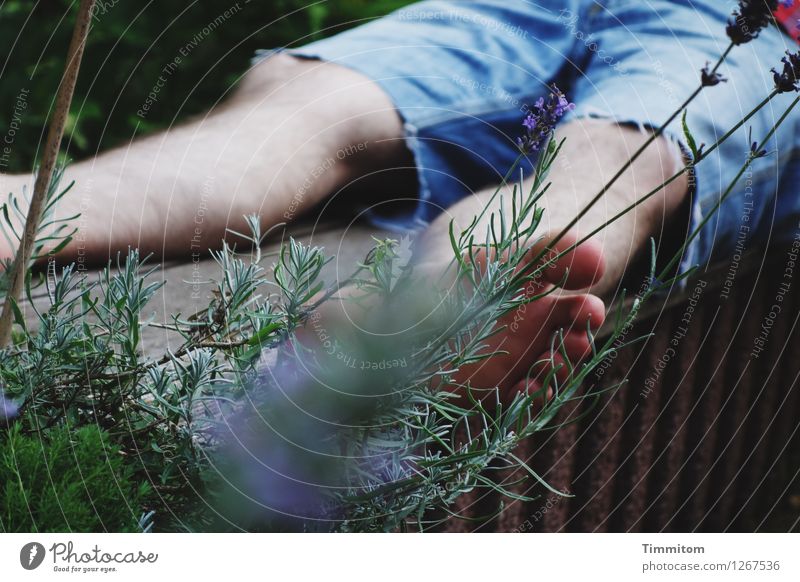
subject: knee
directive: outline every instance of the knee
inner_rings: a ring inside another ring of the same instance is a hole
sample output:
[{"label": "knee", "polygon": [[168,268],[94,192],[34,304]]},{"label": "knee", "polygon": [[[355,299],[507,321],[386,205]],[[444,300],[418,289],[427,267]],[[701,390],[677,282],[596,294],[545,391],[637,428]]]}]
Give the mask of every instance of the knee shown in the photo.
[{"label": "knee", "polygon": [[309,74],[317,64],[312,61],[302,59],[283,53],[277,53],[257,63],[243,76],[238,85],[236,94],[240,96],[256,96],[260,98],[280,90],[281,88],[286,87],[305,75]]},{"label": "knee", "polygon": [[559,129],[560,136],[567,138],[567,147],[572,147],[580,157],[582,169],[606,181],[642,147],[644,148],[624,175],[632,187],[650,189],[673,178],[665,193],[677,192],[676,197],[681,198],[688,189],[685,174],[673,180],[675,174],[682,170],[688,162],[678,141],[662,135],[647,145],[652,137],[653,129],[628,123],[621,123],[608,119],[576,119]]}]

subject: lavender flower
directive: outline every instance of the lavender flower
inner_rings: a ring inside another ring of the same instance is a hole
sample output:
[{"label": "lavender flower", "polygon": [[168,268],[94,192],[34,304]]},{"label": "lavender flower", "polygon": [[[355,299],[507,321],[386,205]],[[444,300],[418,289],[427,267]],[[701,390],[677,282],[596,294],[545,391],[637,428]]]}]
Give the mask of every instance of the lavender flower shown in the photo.
[{"label": "lavender flower", "polygon": [[[244,409],[236,413],[218,428],[217,437],[221,443],[216,462],[227,483],[222,495],[224,510],[240,527],[264,527],[291,530],[302,528],[304,519],[320,519],[325,517],[325,485],[342,472],[325,444],[330,440],[330,427],[314,418],[297,402],[310,398],[319,386],[314,385],[306,370],[293,360],[280,364],[262,374],[263,387],[252,392],[254,409]],[[318,396],[322,400],[326,396],[324,392]]]},{"label": "lavender flower", "polygon": [[780,72],[773,68],[772,70],[776,89],[778,93],[784,93],[794,91],[800,91],[800,52],[792,53],[787,52],[787,56],[782,59],[783,67],[782,71]]},{"label": "lavender flower", "polygon": [[757,141],[753,141],[752,136],[752,127],[750,127],[748,135],[748,140],[751,144],[750,147],[751,159],[756,159],[761,158],[766,156],[768,152],[763,148],[761,146]]},{"label": "lavender flower", "polygon": [[5,424],[17,417],[19,410],[19,406],[12,401],[6,398],[1,389],[0,392],[0,424]]},{"label": "lavender flower", "polygon": [[569,102],[565,96],[554,84],[547,98],[541,97],[537,100],[533,107],[524,120],[522,124],[525,129],[524,135],[516,141],[518,146],[523,153],[527,155],[539,150],[544,143],[551,137],[558,122],[565,113],[574,109],[575,105]]},{"label": "lavender flower", "polygon": [[[337,346],[336,353],[295,343],[287,346],[276,364],[264,370],[249,391],[248,398],[253,407],[239,411],[218,428],[216,439],[220,442],[214,462],[226,482],[221,487],[222,512],[240,527],[285,530],[324,529],[343,519],[340,497],[348,491],[360,493],[390,481],[408,478],[404,467],[391,455],[395,452],[364,443],[357,447],[349,445],[360,432],[355,428],[375,417],[375,410],[392,395],[384,387],[398,385],[407,372],[400,368],[389,370],[364,370],[354,362],[376,362],[390,353],[403,354],[410,350],[395,334],[383,341],[370,334],[348,337],[352,340]],[[369,322],[370,328],[388,320],[397,321],[406,310],[398,309],[396,313],[378,312],[379,323]],[[330,336],[337,337],[343,330],[330,329]]]},{"label": "lavender flower", "polygon": [[[727,34],[733,43],[737,45],[749,42],[758,37],[760,31],[774,21],[774,13],[778,6],[778,0],[740,0],[739,5],[729,20],[726,29]],[[792,5],[781,1],[781,5]]]},{"label": "lavender flower", "polygon": [[727,82],[727,79],[717,72],[712,72],[709,67],[711,66],[707,62],[706,66],[701,69],[701,82],[703,87],[709,87],[717,85],[722,82]]}]

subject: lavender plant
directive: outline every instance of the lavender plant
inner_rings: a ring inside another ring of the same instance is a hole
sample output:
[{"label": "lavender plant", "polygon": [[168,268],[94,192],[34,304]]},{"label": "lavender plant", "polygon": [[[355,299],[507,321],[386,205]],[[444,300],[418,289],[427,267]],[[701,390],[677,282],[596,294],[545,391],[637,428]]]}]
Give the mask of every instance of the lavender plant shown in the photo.
[{"label": "lavender plant", "polygon": [[[221,273],[208,307],[188,316],[175,315],[165,328],[182,338],[178,348],[154,359],[143,355],[142,330],[155,324],[144,317],[160,285],[148,280],[154,269],[133,249],[92,280],[69,265],[38,282],[29,275],[25,289],[33,318],[16,308],[14,345],[0,352],[0,422],[14,424],[15,437],[36,436],[44,440],[90,425],[124,454],[127,469],[152,487],[141,508],[140,530],[221,530],[390,531],[430,527],[451,516],[456,498],[479,488],[512,499],[529,500],[490,478],[495,469],[520,469],[541,488],[563,496],[514,453],[520,442],[553,427],[554,419],[566,402],[595,395],[581,393],[581,383],[597,366],[628,344],[623,333],[634,321],[643,301],[618,310],[606,340],[599,345],[589,331],[593,354],[581,364],[552,364],[540,390],[503,399],[498,389],[457,382],[458,369],[495,356],[483,347],[499,331],[497,321],[544,295],[529,297],[524,291],[550,264],[601,230],[592,232],[561,254],[552,250],[573,222],[531,261],[529,250],[538,237],[544,209],[537,205],[564,142],[553,139],[556,122],[572,105],[556,87],[524,120],[520,157],[537,153],[531,188],[516,185],[505,195],[508,177],[495,193],[504,211],[489,215],[488,228],[479,230],[480,215],[460,233],[451,225],[453,279],[446,288],[417,274],[394,240],[382,240],[345,281],[328,286],[320,279],[329,257],[323,249],[291,240],[268,269],[258,248],[264,238],[258,217],[248,217],[249,233],[239,234],[249,251],[226,245],[214,255]],[[699,93],[724,81],[717,71],[732,49],[757,37],[778,2],[742,1],[727,27],[732,42],[714,66],[702,69],[698,88],[594,198],[595,204],[654,140],[682,114]],[[714,144],[698,147],[684,119],[684,133],[692,158],[666,185],[704,160],[778,94],[800,90],[800,54],[788,54],[775,74],[775,90]],[[364,330],[381,330],[381,335],[330,324],[319,314],[344,288],[355,289]],[[720,199],[721,205],[754,159],[767,154],[763,147],[797,104],[796,98],[767,135],[752,145],[739,174]],[[660,274],[652,269],[644,299],[691,273],[672,273],[682,248]],[[70,230],[42,219],[40,248],[62,244]],[[18,241],[19,206],[12,200],[3,208],[10,238]],[[662,189],[661,185],[610,220],[615,220]],[[36,309],[33,298],[43,288],[47,309]],[[564,352],[561,335],[552,339],[553,353]],[[51,184],[49,200],[58,201],[57,179]],[[560,365],[567,366],[565,378],[555,372]]]}]

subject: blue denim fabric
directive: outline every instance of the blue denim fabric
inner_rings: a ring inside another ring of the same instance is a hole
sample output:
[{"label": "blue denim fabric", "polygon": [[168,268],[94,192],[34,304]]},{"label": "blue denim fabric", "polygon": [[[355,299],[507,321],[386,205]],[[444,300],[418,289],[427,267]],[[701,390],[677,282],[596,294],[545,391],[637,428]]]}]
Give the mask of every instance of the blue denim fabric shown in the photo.
[{"label": "blue denim fabric", "polygon": [[[724,28],[732,4],[713,0],[615,0],[463,1],[433,0],[418,3],[340,35],[291,51],[295,55],[334,62],[355,69],[377,82],[390,96],[402,117],[420,177],[419,205],[410,216],[373,217],[384,226],[415,228],[426,224],[444,208],[477,190],[499,182],[517,157],[516,142],[525,106],[547,92],[548,84],[557,83],[578,106],[568,118],[601,117],[641,127],[659,126],[698,85],[700,67],[717,59],[728,43]],[[690,246],[683,267],[741,250],[743,236],[751,242],[795,237],[800,219],[800,115],[793,114],[765,148],[775,153],[758,161]],[[729,82],[705,90],[689,109],[688,123],[698,143],[712,144],[762,100],[773,86],[770,68],[778,65],[785,50],[797,47],[778,29],[769,29],[752,43],[735,48],[721,71]],[[695,170],[692,198],[692,225],[697,225],[710,212],[746,157],[749,127],[754,140],[761,140],[794,95],[781,95]],[[667,134],[679,143],[684,139],[677,120]]]}]

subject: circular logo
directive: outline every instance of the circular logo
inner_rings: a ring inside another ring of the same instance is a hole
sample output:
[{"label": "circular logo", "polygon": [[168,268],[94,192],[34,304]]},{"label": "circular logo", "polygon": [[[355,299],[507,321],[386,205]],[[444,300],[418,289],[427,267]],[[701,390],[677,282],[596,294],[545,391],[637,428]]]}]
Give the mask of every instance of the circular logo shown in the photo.
[{"label": "circular logo", "polygon": [[20,562],[23,568],[27,570],[33,570],[41,565],[45,557],[45,549],[43,545],[37,542],[30,542],[23,546],[20,552]]}]

